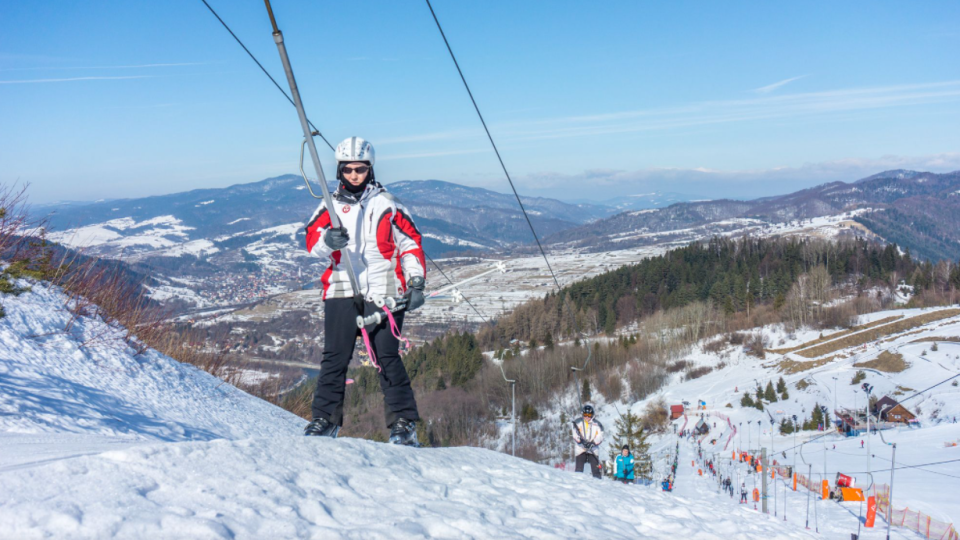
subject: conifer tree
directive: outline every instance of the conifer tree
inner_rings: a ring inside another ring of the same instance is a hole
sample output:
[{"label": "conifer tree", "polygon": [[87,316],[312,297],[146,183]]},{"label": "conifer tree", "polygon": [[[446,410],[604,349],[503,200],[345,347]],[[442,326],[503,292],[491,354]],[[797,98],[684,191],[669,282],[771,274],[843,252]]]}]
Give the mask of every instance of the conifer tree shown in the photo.
[{"label": "conifer tree", "polygon": [[584,379],[582,384],[582,388],[581,399],[584,404],[591,402],[591,390],[588,379]]},{"label": "conifer tree", "polygon": [[764,399],[769,402],[775,402],[778,400],[777,395],[774,390],[772,382],[771,383],[769,380],[764,392]]},{"label": "conifer tree", "polygon": [[786,390],[786,385],[785,381],[782,376],[778,379],[778,380],[776,388],[776,392],[782,394],[787,391]]},{"label": "conifer tree", "polygon": [[547,351],[552,351],[554,348],[554,343],[552,333],[548,331],[544,339],[544,345]]},{"label": "conifer tree", "polygon": [[627,445],[634,457],[634,472],[636,478],[650,479],[651,477],[649,449],[650,445],[647,441],[647,435],[643,429],[642,420],[639,415],[635,415],[629,410],[615,421],[615,434],[610,447],[610,461],[615,461],[623,446]]}]

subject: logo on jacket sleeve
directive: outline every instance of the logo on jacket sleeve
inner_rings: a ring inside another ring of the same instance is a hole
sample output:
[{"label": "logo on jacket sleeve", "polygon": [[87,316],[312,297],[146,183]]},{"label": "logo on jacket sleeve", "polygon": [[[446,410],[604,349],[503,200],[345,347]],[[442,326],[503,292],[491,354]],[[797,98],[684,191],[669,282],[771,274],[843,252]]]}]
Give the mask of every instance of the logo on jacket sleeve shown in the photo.
[{"label": "logo on jacket sleeve", "polygon": [[350,205],[346,205],[342,207],[343,214],[344,213],[349,213],[351,209],[351,207]]}]

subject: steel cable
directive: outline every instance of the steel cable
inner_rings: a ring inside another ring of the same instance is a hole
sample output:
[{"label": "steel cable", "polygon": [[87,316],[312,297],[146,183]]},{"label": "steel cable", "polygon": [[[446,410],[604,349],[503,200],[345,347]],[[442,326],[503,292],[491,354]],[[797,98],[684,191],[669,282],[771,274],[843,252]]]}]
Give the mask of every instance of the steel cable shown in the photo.
[{"label": "steel cable", "polygon": [[[279,84],[224,20],[219,15],[206,0],[200,0],[215,17],[260,69],[291,104],[295,106],[294,102],[289,95]],[[426,257],[451,285],[455,284],[443,271],[437,262],[424,251]],[[308,118],[308,123],[316,133],[333,152],[334,146],[326,139],[315,125]],[[473,304],[464,295],[464,300],[476,313],[485,324],[487,320]]]}]

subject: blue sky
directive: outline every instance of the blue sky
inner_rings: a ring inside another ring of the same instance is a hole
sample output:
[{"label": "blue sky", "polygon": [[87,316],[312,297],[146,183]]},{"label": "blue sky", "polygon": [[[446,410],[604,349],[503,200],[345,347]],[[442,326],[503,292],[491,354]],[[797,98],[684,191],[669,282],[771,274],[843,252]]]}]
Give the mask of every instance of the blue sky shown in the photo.
[{"label": "blue sky", "polygon": [[[892,167],[942,172],[960,169],[960,34],[960,2],[462,2],[435,0],[434,6],[521,193],[598,200],[658,190],[713,197],[762,197],[835,180],[851,181]],[[295,171],[301,135],[295,112],[198,0],[72,2],[67,0],[0,3],[0,182],[29,182],[32,202],[134,197],[249,182]],[[333,141],[355,134],[373,141],[378,153],[379,180],[439,179],[504,191],[507,185],[423,1],[333,2],[274,0],[310,119]],[[208,0],[283,85],[282,72],[263,4],[258,0]],[[330,167],[333,153],[323,150],[321,158]]]}]

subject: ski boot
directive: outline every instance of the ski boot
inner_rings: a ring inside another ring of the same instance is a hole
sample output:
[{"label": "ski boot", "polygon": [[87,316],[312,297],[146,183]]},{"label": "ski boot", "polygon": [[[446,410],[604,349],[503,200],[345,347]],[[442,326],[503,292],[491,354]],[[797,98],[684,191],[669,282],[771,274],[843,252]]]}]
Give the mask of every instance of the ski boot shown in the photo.
[{"label": "ski boot", "polygon": [[332,423],[328,420],[323,418],[316,418],[305,427],[304,432],[304,436],[323,436],[336,438],[339,430],[339,426]]},{"label": "ski boot", "polygon": [[416,421],[400,418],[392,424],[389,443],[394,444],[419,447],[417,439],[416,426]]}]

